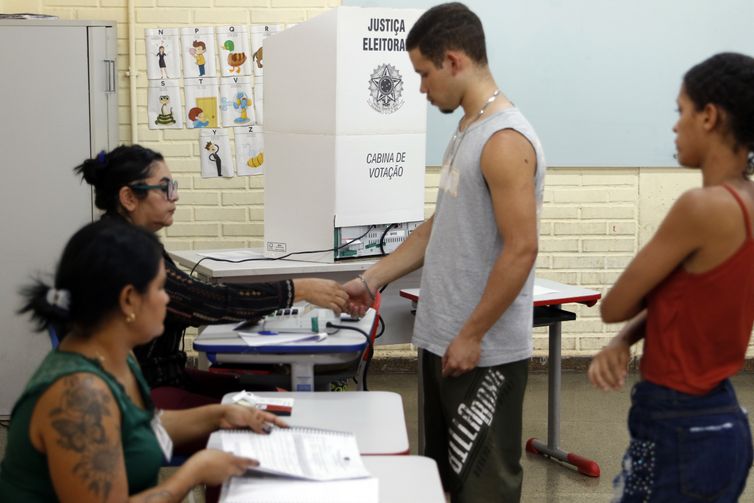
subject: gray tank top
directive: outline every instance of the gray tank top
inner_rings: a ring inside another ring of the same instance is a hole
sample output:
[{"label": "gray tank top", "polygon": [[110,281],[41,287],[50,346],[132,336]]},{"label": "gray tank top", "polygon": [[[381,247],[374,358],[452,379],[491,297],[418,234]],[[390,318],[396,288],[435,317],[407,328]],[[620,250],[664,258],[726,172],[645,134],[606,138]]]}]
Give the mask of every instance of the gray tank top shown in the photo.
[{"label": "gray tank top", "polygon": [[[481,170],[480,161],[483,148],[494,133],[506,129],[512,129],[523,135],[532,145],[536,154],[535,190],[538,227],[541,210],[546,163],[540,142],[533,128],[517,108],[513,107],[497,112],[480,121],[471,124],[460,138],[452,139],[445,154],[432,231],[425,255],[421,286],[421,297],[416,315],[413,343],[441,357],[481,299],[491,268],[505,245],[496,225],[490,194]],[[518,296],[482,339],[479,366],[491,366],[518,361],[530,357],[532,353],[532,338],[534,267]],[[453,169],[446,168],[451,159]]]}]

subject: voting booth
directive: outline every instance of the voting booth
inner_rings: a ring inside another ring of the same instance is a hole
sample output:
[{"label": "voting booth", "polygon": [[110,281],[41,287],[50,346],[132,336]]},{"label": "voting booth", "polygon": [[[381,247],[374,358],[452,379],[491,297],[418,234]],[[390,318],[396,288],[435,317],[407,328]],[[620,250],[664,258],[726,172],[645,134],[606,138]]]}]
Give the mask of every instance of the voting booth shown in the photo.
[{"label": "voting booth", "polygon": [[374,255],[393,250],[424,219],[424,187],[427,98],[419,92],[420,81],[411,64],[405,45],[406,34],[423,11],[414,9],[339,7],[268,38],[264,41],[265,61],[265,157],[265,251],[268,256],[281,256],[292,252],[326,250],[319,253],[294,256],[299,260],[330,262],[342,258]]}]

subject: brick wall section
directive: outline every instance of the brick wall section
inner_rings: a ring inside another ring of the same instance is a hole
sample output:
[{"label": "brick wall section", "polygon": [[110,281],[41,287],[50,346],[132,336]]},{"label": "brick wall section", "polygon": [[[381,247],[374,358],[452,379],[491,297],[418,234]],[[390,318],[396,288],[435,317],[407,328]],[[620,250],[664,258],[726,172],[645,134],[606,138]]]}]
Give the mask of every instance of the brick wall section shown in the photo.
[{"label": "brick wall section", "polygon": [[[639,171],[634,169],[562,169],[553,168],[547,174],[540,233],[540,254],[537,262],[538,276],[597,290],[604,294],[620,273],[624,265],[635,255],[638,245],[637,233],[639,226]],[[574,308],[578,315],[577,320],[563,325],[563,353],[573,355],[589,355],[604,345],[614,333],[615,328],[606,326],[600,321],[597,307],[570,306],[566,309]],[[548,345],[546,329],[536,329],[533,347],[539,353],[546,353]]]},{"label": "brick wall section", "polygon": [[[240,177],[228,179],[202,179],[199,174],[198,135],[193,129],[150,131],[146,124],[147,87],[144,36],[144,28],[177,27],[190,25],[272,23],[295,23],[303,21],[340,4],[339,0],[136,0],[136,42],[138,135],[140,143],[162,152],[180,185],[180,207],[173,226],[162,233],[163,242],[169,249],[199,249],[261,246],[263,238],[263,177]],[[641,181],[652,178],[640,169],[551,168],[548,173],[541,227],[540,254],[537,264],[539,276],[595,289],[604,293],[637,251],[639,235],[657,223],[659,217],[641,209],[647,204],[642,198]],[[127,0],[5,0],[3,10],[7,12],[38,12],[56,15],[63,19],[112,19],[118,23],[119,141],[130,144],[130,102],[128,70]],[[597,308],[575,307],[579,320],[564,325],[563,350],[564,355],[586,356],[601,348],[615,332],[618,326],[604,326],[599,319]],[[429,166],[425,178],[425,216],[431,216],[436,198],[439,169]],[[543,329],[536,329],[534,342],[536,355],[547,354],[547,336]],[[672,200],[676,193],[662,194],[665,199]],[[667,176],[678,176],[672,170]]]}]

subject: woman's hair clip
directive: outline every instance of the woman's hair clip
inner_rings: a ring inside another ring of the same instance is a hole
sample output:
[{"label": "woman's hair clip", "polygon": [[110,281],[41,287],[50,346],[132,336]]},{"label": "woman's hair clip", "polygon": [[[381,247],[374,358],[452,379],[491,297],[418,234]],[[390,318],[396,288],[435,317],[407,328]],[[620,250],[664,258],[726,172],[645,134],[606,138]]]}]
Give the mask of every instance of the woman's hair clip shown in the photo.
[{"label": "woman's hair clip", "polygon": [[105,167],[106,163],[105,159],[106,153],[104,149],[97,154],[96,159],[100,167]]},{"label": "woman's hair clip", "polygon": [[70,291],[63,289],[58,289],[50,287],[47,292],[46,296],[46,300],[49,305],[56,307],[63,311],[68,312],[70,307]]}]

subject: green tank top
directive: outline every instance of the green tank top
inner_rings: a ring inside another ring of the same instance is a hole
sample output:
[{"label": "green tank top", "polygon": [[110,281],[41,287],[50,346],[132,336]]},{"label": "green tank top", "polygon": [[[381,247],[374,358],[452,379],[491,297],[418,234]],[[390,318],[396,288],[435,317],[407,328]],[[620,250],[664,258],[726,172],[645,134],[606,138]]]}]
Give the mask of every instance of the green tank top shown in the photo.
[{"label": "green tank top", "polygon": [[8,433],[6,454],[0,466],[0,501],[17,502],[42,502],[57,501],[45,456],[33,447],[28,432],[33,411],[39,397],[55,382],[60,378],[73,373],[86,372],[97,375],[108,385],[121,413],[121,442],[124,455],[129,494],[135,494],[156,485],[160,466],[164,458],[156,437],[151,427],[151,421],[154,414],[154,406],[151,401],[149,388],[134,359],[129,355],[128,364],[137,381],[146,409],[141,409],[133,403],[120,383],[100,366],[99,362],[76,353],[53,350],[48,354],[27,385],[22,395],[14,406]]}]

